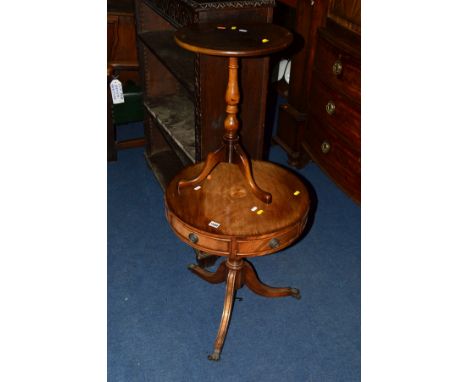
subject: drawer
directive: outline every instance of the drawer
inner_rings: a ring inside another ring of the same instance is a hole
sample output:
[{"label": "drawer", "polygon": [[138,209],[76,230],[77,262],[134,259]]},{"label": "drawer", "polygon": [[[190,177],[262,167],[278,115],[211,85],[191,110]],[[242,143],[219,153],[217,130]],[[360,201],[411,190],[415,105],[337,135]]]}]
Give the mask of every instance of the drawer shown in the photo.
[{"label": "drawer", "polygon": [[238,247],[237,251],[239,256],[258,256],[264,254],[270,254],[278,251],[286,247],[300,235],[304,224],[299,224],[284,232],[269,236],[265,236],[260,239],[248,239],[244,240],[238,239],[237,241]]},{"label": "drawer", "polygon": [[328,40],[319,35],[317,41],[316,54],[314,62],[314,68],[327,83],[350,97],[360,103],[361,92],[360,57],[355,55],[361,54],[356,52],[352,54],[340,47],[334,45]]},{"label": "drawer", "polygon": [[319,78],[315,77],[310,96],[309,110],[309,114],[313,116],[324,124],[331,126],[347,140],[351,146],[360,146],[360,105],[351,104],[348,98],[326,86]]},{"label": "drawer", "polygon": [[322,124],[314,118],[311,118],[304,134],[303,148],[321,167],[325,172],[355,200],[360,201],[360,176],[361,172],[360,165],[360,146],[352,148],[331,128]]},{"label": "drawer", "polygon": [[230,240],[208,235],[207,233],[196,230],[186,225],[171,213],[166,213],[171,226],[176,233],[181,239],[192,247],[202,250],[210,254],[227,255],[229,254]]}]

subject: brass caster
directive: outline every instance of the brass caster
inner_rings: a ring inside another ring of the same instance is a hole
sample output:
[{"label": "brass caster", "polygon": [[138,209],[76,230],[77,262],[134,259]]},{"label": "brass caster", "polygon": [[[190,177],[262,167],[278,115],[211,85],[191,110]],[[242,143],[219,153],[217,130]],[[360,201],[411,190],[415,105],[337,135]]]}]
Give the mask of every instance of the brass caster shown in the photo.
[{"label": "brass caster", "polygon": [[301,297],[299,289],[295,288],[291,288],[292,295],[291,296],[299,300],[300,298],[301,300]]},{"label": "brass caster", "polygon": [[208,356],[208,359],[212,361],[219,361],[220,357],[220,351],[215,350],[212,354]]},{"label": "brass caster", "polygon": [[197,267],[197,265],[192,263],[193,264],[188,264],[187,267],[190,271],[191,270]]}]

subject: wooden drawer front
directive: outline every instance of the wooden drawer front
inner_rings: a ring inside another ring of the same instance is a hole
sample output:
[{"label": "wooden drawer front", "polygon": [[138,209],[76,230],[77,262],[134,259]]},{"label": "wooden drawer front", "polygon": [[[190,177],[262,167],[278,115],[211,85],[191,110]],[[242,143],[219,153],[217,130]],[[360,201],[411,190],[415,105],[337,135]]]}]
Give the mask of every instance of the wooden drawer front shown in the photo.
[{"label": "wooden drawer front", "polygon": [[360,102],[361,93],[360,60],[356,58],[337,47],[331,44],[323,38],[319,38],[317,44],[316,57],[314,62],[316,70],[325,81],[357,102]]},{"label": "wooden drawer front", "polygon": [[[229,255],[230,239],[223,239],[208,235],[206,233],[195,230],[181,222],[177,217],[168,212],[167,216],[170,224],[175,232],[181,239],[192,247],[202,250],[210,254]],[[192,237],[192,240],[189,238]]]},{"label": "wooden drawer front", "polygon": [[305,133],[303,147],[314,159],[329,175],[338,184],[356,200],[360,200],[360,150],[358,146],[358,151],[353,149],[341,139],[337,133],[332,129],[323,125],[313,117],[309,122],[308,128]]},{"label": "wooden drawer front", "polygon": [[310,111],[317,119],[327,125],[331,126],[335,129],[353,146],[360,146],[360,105],[351,105],[347,99],[339,93],[334,92],[320,81],[317,78],[313,85],[311,93]]},{"label": "wooden drawer front", "polygon": [[304,224],[300,223],[285,232],[274,234],[260,238],[262,239],[237,240],[238,248],[238,256],[256,256],[270,254],[278,251],[286,247],[296,239],[302,231]]}]

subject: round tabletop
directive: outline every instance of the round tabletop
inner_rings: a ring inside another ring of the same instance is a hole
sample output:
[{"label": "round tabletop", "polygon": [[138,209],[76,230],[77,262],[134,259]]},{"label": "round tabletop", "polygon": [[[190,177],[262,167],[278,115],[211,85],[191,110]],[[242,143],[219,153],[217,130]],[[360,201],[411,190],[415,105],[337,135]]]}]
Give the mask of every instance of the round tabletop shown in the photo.
[{"label": "round tabletop", "polygon": [[293,40],[293,34],[284,28],[274,24],[260,23],[232,23],[209,23],[193,24],[179,29],[175,34],[175,41],[183,48],[196,53],[201,53],[210,55],[236,57],[247,57],[267,55],[281,50],[288,46]]},{"label": "round tabletop", "polygon": [[[259,187],[272,194],[272,204],[266,204],[257,199],[251,191],[243,175],[237,165],[221,162],[200,185],[184,188],[178,192],[177,184],[180,179],[189,179],[195,177],[201,170],[203,163],[199,163],[186,168],[171,181],[166,190],[166,210],[169,222],[178,235],[189,244],[211,253],[227,255],[232,246],[227,244],[227,241],[246,242],[245,246],[239,245],[239,252],[243,251],[247,255],[260,255],[274,252],[288,245],[301,234],[306,222],[309,209],[309,195],[306,187],[294,174],[279,166],[263,161],[252,161],[253,176]],[[215,239],[224,240],[224,250]],[[189,236],[197,233],[197,243]],[[271,239],[277,240],[277,245],[271,245]],[[205,234],[209,236],[211,240],[206,240]]]}]

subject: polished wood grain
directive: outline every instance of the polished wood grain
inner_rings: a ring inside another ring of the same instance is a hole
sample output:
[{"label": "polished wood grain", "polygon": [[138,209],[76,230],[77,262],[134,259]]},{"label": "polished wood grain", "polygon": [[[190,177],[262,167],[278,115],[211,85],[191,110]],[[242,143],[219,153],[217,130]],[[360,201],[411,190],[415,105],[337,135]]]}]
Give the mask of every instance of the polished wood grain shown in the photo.
[{"label": "polished wood grain", "polygon": [[263,190],[258,186],[253,177],[250,167],[250,161],[242,147],[239,143],[239,136],[237,132],[239,125],[237,117],[239,98],[239,86],[237,77],[238,61],[237,57],[229,57],[229,74],[225,97],[226,103],[226,117],[224,120],[224,130],[223,143],[221,147],[213,153],[209,153],[206,162],[198,175],[190,179],[180,179],[177,185],[178,190],[202,183],[219,163],[224,162],[233,163],[237,163],[243,174],[252,193],[260,200],[267,204],[271,203],[271,193]]},{"label": "polished wood grain", "polygon": [[[318,77],[328,84],[331,87],[338,90],[350,99],[353,103],[360,103],[361,91],[361,82],[360,51],[355,48],[359,46],[356,36],[343,35],[337,38],[328,29],[320,29],[319,32],[320,37],[317,42],[317,54],[319,58],[314,63],[314,70]],[[333,67],[339,63],[341,70],[338,75],[333,71]],[[347,36],[351,43],[345,43]]]},{"label": "polished wood grain", "polygon": [[239,98],[240,98],[238,83],[238,61],[237,57],[229,57],[229,75],[225,98],[227,104],[226,109],[226,117],[224,121],[224,128],[223,145],[213,153],[209,153],[206,162],[198,175],[190,179],[181,179],[178,183],[178,190],[189,187],[202,182],[208,177],[211,172],[220,162],[237,163],[247,181],[251,192],[260,200],[266,203],[271,203],[271,193],[263,190],[257,185],[252,175],[249,158],[238,142],[239,138],[238,134],[239,122],[237,118]]},{"label": "polished wood grain", "polygon": [[219,360],[221,351],[224,344],[224,341],[226,336],[233,305],[235,290],[236,290],[235,285],[240,274],[236,269],[229,269],[226,280],[226,290],[224,303],[222,315],[220,324],[216,338],[214,346],[214,350],[212,354],[208,358],[215,361]]},{"label": "polished wood grain", "polygon": [[224,122],[224,128],[223,145],[213,153],[209,153],[206,161],[199,174],[192,178],[179,180],[177,188],[181,190],[203,182],[220,162],[237,163],[248,184],[250,191],[260,200],[267,204],[271,203],[271,193],[260,188],[256,183],[252,174],[250,160],[240,144],[238,132],[239,124],[237,116],[239,110],[238,106],[240,98],[238,79],[238,57],[265,55],[283,49],[292,42],[292,34],[284,28],[269,24],[242,24],[238,26],[229,26],[217,24],[194,24],[176,31],[175,38],[176,42],[183,48],[194,52],[217,56],[229,56],[228,67],[228,78],[225,96],[226,105],[226,116]]},{"label": "polished wood grain", "polygon": [[[229,23],[234,20],[238,23],[272,23],[274,0],[199,1],[191,0],[135,0],[135,8],[139,53],[147,113],[145,120],[145,130],[146,142],[145,159],[164,189],[174,168],[182,169],[185,165],[205,160],[208,154],[219,148],[224,133],[223,124],[226,106],[224,98],[228,76],[228,57],[195,54],[179,47],[174,40],[175,31],[189,24],[217,22]],[[248,107],[239,109],[238,119],[242,122],[238,132],[240,142],[250,158],[261,159],[266,157],[265,122],[267,90],[269,79],[269,56],[257,56],[243,58],[239,70],[239,82],[242,89],[242,99]],[[170,113],[174,115],[192,114],[193,118],[186,118],[182,121],[178,118],[161,118]],[[180,129],[190,134],[190,139],[179,140]],[[171,103],[171,108],[162,108],[158,105]],[[190,102],[171,102],[176,99]]]},{"label": "polished wood grain", "polygon": [[207,357],[211,360],[216,361],[220,359],[220,354],[226,337],[235,297],[236,291],[246,285],[250,290],[259,295],[265,297],[284,297],[291,296],[297,299],[301,298],[300,292],[297,288],[283,287],[272,287],[265,284],[260,281],[252,264],[248,261],[236,259],[235,255],[228,260],[223,261],[215,272],[209,272],[193,264],[189,265],[189,269],[199,277],[208,282],[215,284],[225,281],[226,285],[225,299],[220,324],[216,338],[213,353]]},{"label": "polished wood grain", "polygon": [[292,33],[286,29],[276,25],[263,23],[239,23],[232,21],[227,23],[223,22],[213,23],[192,24],[179,30],[175,33],[175,41],[182,47],[192,52],[218,56],[239,57],[246,57],[263,56],[280,51],[290,45],[293,39]]},{"label": "polished wood grain", "polygon": [[244,258],[266,255],[280,250],[291,244],[302,232],[307,220],[310,202],[307,190],[298,178],[281,167],[262,161],[251,161],[240,144],[238,132],[239,126],[238,114],[240,97],[238,75],[238,57],[261,56],[282,49],[291,42],[292,37],[288,31],[270,24],[228,27],[223,24],[200,24],[183,28],[176,33],[176,42],[185,49],[205,55],[228,56],[228,76],[225,96],[226,108],[222,145],[215,151],[209,153],[205,162],[187,167],[172,180],[166,189],[165,198],[167,220],[179,238],[200,252],[227,257],[213,274],[196,265],[190,265],[189,269],[205,281],[216,284],[225,281],[226,289],[223,310],[213,352],[208,358],[214,361],[219,360],[226,336],[232,311],[236,291],[245,284],[255,293],[266,297],[301,296],[296,288],[274,288],[260,282],[252,265],[246,262]]},{"label": "polished wood grain", "polygon": [[[310,124],[310,128],[306,130],[303,145],[303,147],[306,151],[320,166],[325,171],[329,177],[335,181],[337,185],[350,195],[352,199],[359,201],[361,190],[361,170],[360,151],[356,150],[345,141],[340,134],[330,127],[311,116]],[[328,144],[329,150],[324,153],[323,144]]]},{"label": "polished wood grain", "polygon": [[[242,173],[236,165],[227,163],[220,163],[206,180],[201,184],[199,189],[195,191],[196,186],[178,191],[177,184],[180,178],[188,178],[200,172],[203,163],[187,167],[172,180],[166,190],[166,202],[168,210],[188,226],[220,238],[227,236],[244,237],[259,236],[275,233],[295,224],[307,214],[309,198],[307,188],[295,175],[283,168],[270,162],[258,161],[252,161],[252,170],[255,178],[260,187],[271,190],[273,203],[269,204],[260,201],[249,191],[249,187]],[[217,229],[208,225],[212,220],[221,224]],[[258,207],[256,212],[250,211],[254,207]],[[210,248],[199,248],[208,252]],[[256,213],[260,210],[264,211],[260,214]],[[298,194],[294,195],[297,190]]]},{"label": "polished wood grain", "polygon": [[[317,50],[313,70],[315,80],[312,85],[309,102],[308,119],[301,144],[306,153],[354,200],[359,203],[361,191],[361,162],[360,147],[361,143],[360,70],[360,39],[359,35],[336,24],[333,20],[329,20],[326,27],[318,30]],[[333,105],[333,111],[328,107]]]},{"label": "polished wood grain", "polygon": [[[304,42],[303,48],[292,57],[288,103],[280,107],[277,134],[274,139],[288,154],[288,163],[296,167],[302,167],[310,159],[317,163],[341,188],[357,202],[360,203],[360,113],[361,83],[360,66],[360,0],[317,0],[313,2],[305,1],[297,1],[295,31]],[[337,106],[333,113],[327,113],[325,107],[330,102]],[[327,144],[331,144],[329,151],[326,150]],[[325,152],[321,149],[324,143]]]},{"label": "polished wood grain", "polygon": [[288,164],[298,168],[305,166],[309,159],[303,152],[301,145],[303,133],[307,116],[307,109],[313,74],[311,70],[316,52],[317,31],[319,27],[325,25],[328,4],[328,0],[319,0],[313,1],[301,0],[296,3],[294,27],[296,49],[291,53],[291,68],[287,102],[284,107],[279,110],[278,128],[276,134],[273,138],[288,154]]},{"label": "polished wood grain", "polygon": [[[317,119],[321,121],[326,125],[335,129],[351,147],[360,147],[361,138],[360,119],[360,114],[361,108],[359,103],[348,97],[342,92],[339,92],[328,83],[317,78],[312,88],[311,97],[311,101],[315,106],[311,110],[311,114]],[[328,109],[333,105],[333,110]]]},{"label": "polished wood grain", "polygon": [[209,359],[218,361],[226,337],[236,290],[245,285],[256,294],[267,297],[280,297],[289,296],[300,298],[299,290],[288,287],[271,287],[260,281],[252,265],[245,258],[267,255],[282,250],[294,242],[302,233],[308,218],[310,203],[307,188],[295,175],[280,166],[265,161],[252,161],[252,172],[259,186],[272,191],[272,204],[260,202],[250,190],[247,181],[239,167],[232,163],[220,162],[201,185],[179,190],[178,183],[181,178],[189,178],[200,172],[205,163],[200,163],[186,168],[173,179],[166,189],[165,198],[166,214],[168,222],[178,237],[192,247],[205,252],[226,258],[215,272],[209,272],[196,265],[190,265],[189,269],[200,278],[214,284],[226,281],[226,291],[222,316],[213,351]]}]

